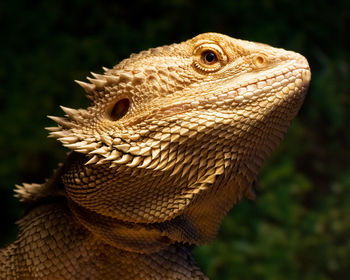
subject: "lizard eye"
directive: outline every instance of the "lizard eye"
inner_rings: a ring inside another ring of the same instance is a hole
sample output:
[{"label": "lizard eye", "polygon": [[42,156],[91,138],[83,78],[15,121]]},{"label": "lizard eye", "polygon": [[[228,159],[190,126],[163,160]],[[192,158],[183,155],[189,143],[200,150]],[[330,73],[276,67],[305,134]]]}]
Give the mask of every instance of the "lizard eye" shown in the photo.
[{"label": "lizard eye", "polygon": [[216,53],[210,50],[206,50],[208,51],[204,51],[201,55],[201,59],[204,64],[212,65],[213,64],[217,62],[218,60]]},{"label": "lizard eye", "polygon": [[123,98],[116,102],[111,111],[110,112],[110,118],[112,121],[116,121],[120,119],[127,113],[129,109],[130,103],[129,99],[125,98]]},{"label": "lizard eye", "polygon": [[196,47],[194,51],[194,64],[195,68],[201,72],[214,72],[222,68],[227,62],[227,57],[222,49],[218,44],[214,43],[202,43],[202,44]]}]

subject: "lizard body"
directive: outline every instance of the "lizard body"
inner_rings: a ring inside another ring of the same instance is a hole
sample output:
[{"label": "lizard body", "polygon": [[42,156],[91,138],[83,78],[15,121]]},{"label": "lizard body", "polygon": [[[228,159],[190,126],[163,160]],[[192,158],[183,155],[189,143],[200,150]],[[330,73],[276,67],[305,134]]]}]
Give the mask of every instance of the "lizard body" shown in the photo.
[{"label": "lizard body", "polygon": [[0,252],[0,279],[207,279],[196,266],[191,254],[192,247],[213,240],[223,218],[230,208],[243,197],[254,198],[252,185],[261,166],[282,138],[302,104],[310,79],[310,70],[306,59],[299,54],[261,44],[235,39],[216,33],[205,33],[179,44],[155,48],[132,55],[111,69],[104,68],[104,74],[94,74],[89,83],[77,81],[84,89],[92,103],[88,108],[78,110],[62,107],[66,117],[51,117],[59,126],[48,128],[49,133],[72,151],[50,179],[42,184],[25,184],[17,187],[17,197],[31,205],[31,210],[19,223],[20,231],[18,239]]}]

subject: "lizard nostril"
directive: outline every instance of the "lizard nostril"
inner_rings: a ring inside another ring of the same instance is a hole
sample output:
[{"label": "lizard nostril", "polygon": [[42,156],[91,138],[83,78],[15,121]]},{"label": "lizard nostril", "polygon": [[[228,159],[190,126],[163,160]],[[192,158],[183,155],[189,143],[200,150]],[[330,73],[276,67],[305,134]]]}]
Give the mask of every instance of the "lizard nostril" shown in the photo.
[{"label": "lizard nostril", "polygon": [[260,56],[259,55],[256,59],[256,62],[260,63],[258,64],[263,64],[264,62],[264,58]]},{"label": "lizard nostril", "polygon": [[266,58],[263,56],[257,55],[259,56],[254,57],[254,62],[256,66],[262,66],[266,64]]},{"label": "lizard nostril", "polygon": [[111,111],[110,112],[110,118],[112,121],[116,121],[122,118],[128,111],[130,104],[129,99],[125,98],[116,102]]}]

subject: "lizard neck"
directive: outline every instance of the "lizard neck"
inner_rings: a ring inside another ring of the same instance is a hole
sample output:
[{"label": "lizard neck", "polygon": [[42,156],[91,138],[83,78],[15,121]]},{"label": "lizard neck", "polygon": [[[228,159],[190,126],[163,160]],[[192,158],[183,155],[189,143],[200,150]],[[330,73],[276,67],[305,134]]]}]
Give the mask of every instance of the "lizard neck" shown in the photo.
[{"label": "lizard neck", "polygon": [[[81,205],[68,198],[69,202],[69,208],[78,222],[104,242],[114,247],[127,251],[141,253],[151,253],[160,251],[175,243],[183,243],[197,245],[206,243],[214,239],[222,219],[233,205],[237,202],[244,196],[254,198],[254,192],[251,187],[252,182],[242,176],[233,178],[223,175],[218,177],[216,182],[209,188],[201,192],[183,211],[173,218],[162,222],[146,223],[127,221],[106,215],[100,214]],[[226,186],[221,188],[218,186]]]},{"label": "lizard neck", "polygon": [[[67,194],[69,207],[75,217],[86,229],[111,246],[131,252],[150,253],[159,251],[176,242],[197,245],[206,243],[214,239],[222,219],[231,207],[244,196],[253,197],[251,186],[255,177],[248,169],[238,165],[217,174],[207,174],[203,172],[201,182],[191,184],[187,181],[186,176],[171,176],[172,170],[163,172],[136,168],[111,168],[107,165],[85,166],[86,156],[77,153],[72,155],[72,159],[63,176],[63,180]],[[205,181],[210,176],[215,176],[214,182],[210,184]]]},{"label": "lizard neck", "polygon": [[18,277],[22,279],[59,279],[63,277],[69,279],[207,279],[195,264],[191,252],[191,247],[176,243],[167,246],[156,252],[144,254],[123,250],[110,245],[78,223],[71,213],[66,200],[57,202],[39,206],[30,211],[28,215],[19,221],[20,231],[18,239],[12,244],[0,252],[0,275],[7,275],[10,279]]}]

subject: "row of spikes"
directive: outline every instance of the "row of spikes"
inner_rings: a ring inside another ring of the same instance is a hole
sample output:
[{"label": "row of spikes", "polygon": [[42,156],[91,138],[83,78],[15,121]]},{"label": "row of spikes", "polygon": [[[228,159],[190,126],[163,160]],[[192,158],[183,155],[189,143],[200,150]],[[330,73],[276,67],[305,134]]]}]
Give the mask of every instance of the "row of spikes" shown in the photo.
[{"label": "row of spikes", "polygon": [[[187,163],[192,158],[196,158],[199,153],[193,153],[186,155],[182,151],[178,151],[179,143],[168,148],[170,144],[169,142],[165,142],[163,146],[154,145],[153,147],[147,146],[143,147],[135,146],[133,147],[128,144],[123,144],[111,146],[107,146],[99,142],[93,141],[89,143],[85,140],[79,141],[77,137],[73,136],[68,136],[64,133],[68,131],[60,131],[56,132],[53,132],[55,137],[60,136],[64,136],[59,139],[66,147],[82,153],[88,154],[92,157],[86,162],[86,165],[93,164],[104,164],[111,163],[113,167],[120,165],[126,165],[130,167],[135,167],[159,170],[168,170],[175,164],[180,163],[178,162]],[[215,150],[219,142],[208,142],[202,146],[201,153],[204,151]],[[231,156],[235,156],[239,149],[235,152],[227,152],[225,156],[225,169],[230,161],[235,159]],[[174,170],[180,169],[179,167]]]},{"label": "row of spikes", "polygon": [[[202,177],[201,183],[212,183],[216,175],[221,175],[224,171],[224,169],[228,167],[232,159],[231,156],[236,159],[236,155],[230,155],[230,159],[217,151],[213,150],[208,156],[209,159],[202,160],[199,155],[204,152],[193,154],[186,154],[183,148],[179,153],[176,149],[172,152],[164,151],[155,157],[151,155],[143,157],[141,156],[132,156],[129,154],[122,154],[122,157],[113,161],[113,158],[117,156],[118,151],[113,150],[108,158],[102,159],[100,155],[94,155],[86,164],[103,164],[107,161],[112,161],[112,166],[119,166],[122,164],[129,167],[143,168],[148,169],[164,171],[170,170],[171,172],[170,176],[180,173],[180,177],[186,176],[190,180],[195,181]],[[211,169],[216,171],[211,176],[204,176],[206,172]]]},{"label": "row of spikes", "polygon": [[[164,169],[168,169],[178,162],[181,156],[177,156],[177,161],[172,162],[172,157],[175,157],[174,149],[167,149],[169,143],[168,141],[164,142],[160,141],[149,146],[139,147],[141,146],[132,146],[126,143],[109,146],[104,145],[101,141],[97,141],[97,139],[90,139],[90,141],[83,140],[79,140],[78,137],[70,135],[71,131],[67,130],[58,130],[60,131],[52,131],[51,136],[59,139],[66,147],[82,153],[91,155],[90,160],[85,164],[101,164],[112,163],[112,167],[119,165],[125,164],[131,167],[149,168]],[[179,137],[170,142],[173,143],[177,142],[177,146],[184,142],[187,138],[176,134]],[[204,145],[205,148],[211,150],[219,143],[213,142],[210,146]],[[163,159],[167,158],[168,163]],[[161,140],[169,140],[168,138]]]},{"label": "row of spikes", "polygon": [[[223,173],[225,169],[223,163],[223,161],[219,161],[210,166],[206,169],[201,168],[195,163],[198,163],[198,158],[191,160],[186,160],[185,159],[186,163],[181,162],[181,164],[174,164],[177,162],[173,161],[169,168],[173,168],[168,176],[173,176],[178,173],[177,179],[185,178],[189,185],[198,184],[202,185],[202,186],[214,183],[217,177]],[[158,168],[153,168],[153,170],[158,170]],[[137,172],[135,168],[134,172]],[[158,166],[160,164],[157,162]]]},{"label": "row of spikes", "polygon": [[[96,100],[101,97],[101,92],[104,88],[106,86],[107,82],[114,83],[116,83],[120,80],[113,76],[108,76],[108,82],[105,76],[105,75],[98,74],[91,72],[91,74],[94,78],[87,77],[87,79],[91,82],[89,83],[77,80],[74,80],[77,84],[83,88],[86,93],[87,98],[91,100],[92,101]],[[104,67],[101,68],[106,72],[110,69]]]},{"label": "row of spikes", "polygon": [[45,179],[45,182],[41,184],[33,183],[22,183],[22,185],[15,185],[15,190],[14,188],[15,195],[21,202],[30,203],[36,202],[38,200],[50,196],[63,196],[63,190],[57,186],[56,182],[58,177],[60,177],[61,171],[63,167],[63,163],[59,163],[57,168],[54,171],[52,177]]},{"label": "row of spikes", "polygon": [[105,67],[102,67],[106,74],[98,74],[91,71],[91,75],[95,78],[86,77],[91,83],[82,82],[84,81],[75,80],[76,83],[83,88],[86,93],[87,97],[92,101],[94,101],[103,96],[103,91],[106,86],[114,86],[119,83],[127,83],[133,81],[137,81],[138,83],[142,82],[143,78],[144,78],[142,74],[138,73],[122,72],[118,73],[118,75],[109,75],[109,69]]},{"label": "row of spikes", "polygon": [[[58,137],[65,147],[69,148],[81,153],[89,154],[91,157],[86,163],[86,165],[93,164],[102,164],[111,163],[113,167],[124,164],[130,167],[135,167],[159,170],[168,170],[175,164],[181,162],[186,163],[190,157],[183,158],[183,153],[178,153],[177,148],[172,147],[168,149],[170,142],[163,142],[158,145],[155,143],[152,147],[148,146],[143,147],[135,146],[133,147],[128,144],[122,144],[111,146],[107,146],[98,141],[87,142],[85,139],[81,141],[75,136],[69,136],[69,131],[62,130],[64,131],[54,131],[50,133],[54,137]],[[218,143],[211,143],[210,147],[204,147],[207,149],[212,150]],[[175,145],[180,145],[182,141],[180,141]],[[181,136],[180,140],[185,138]],[[174,159],[176,156],[176,162]]]}]

